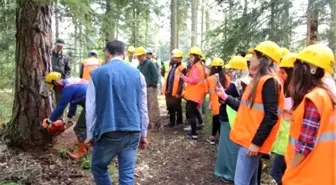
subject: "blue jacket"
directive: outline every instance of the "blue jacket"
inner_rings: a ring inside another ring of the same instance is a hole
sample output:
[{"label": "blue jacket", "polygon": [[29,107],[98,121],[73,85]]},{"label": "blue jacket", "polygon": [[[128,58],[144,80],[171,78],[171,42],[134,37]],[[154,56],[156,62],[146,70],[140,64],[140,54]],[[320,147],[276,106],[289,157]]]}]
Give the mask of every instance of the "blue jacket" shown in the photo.
[{"label": "blue jacket", "polygon": [[85,101],[87,86],[88,82],[84,80],[78,79],[65,79],[61,82],[65,85],[64,87],[61,91],[61,97],[60,101],[57,105],[56,107],[51,114],[50,118],[48,118],[52,121],[55,121],[63,115],[64,110],[69,103],[70,103],[70,105],[68,115],[70,118],[76,114],[77,106],[80,103],[86,102]]},{"label": "blue jacket", "polygon": [[91,72],[91,77],[95,91],[95,107],[96,119],[93,131],[93,137],[97,140],[99,140],[100,136],[105,133],[115,131],[142,131],[140,110],[141,98],[141,84],[140,71],[124,63],[122,60],[114,59],[105,65]]}]

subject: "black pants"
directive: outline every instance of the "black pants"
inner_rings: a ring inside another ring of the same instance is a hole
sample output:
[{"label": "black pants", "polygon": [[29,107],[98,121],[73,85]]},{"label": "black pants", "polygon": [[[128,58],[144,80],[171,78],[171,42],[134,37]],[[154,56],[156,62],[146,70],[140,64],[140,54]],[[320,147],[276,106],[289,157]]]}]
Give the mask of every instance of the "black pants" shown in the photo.
[{"label": "black pants", "polygon": [[191,101],[188,100],[187,103],[187,112],[189,119],[188,118],[189,122],[189,123],[191,127],[191,134],[193,135],[197,135],[196,118],[197,120],[197,111],[199,114],[198,108],[197,110],[198,103]]},{"label": "black pants", "polygon": [[[199,109],[198,110],[196,106],[197,111],[196,113],[196,117],[199,124],[202,124],[203,122],[203,120],[200,112]],[[188,111],[187,111],[186,112],[186,119],[189,119]],[[186,110],[187,110],[187,107],[188,104],[186,104]]]},{"label": "black pants", "polygon": [[216,136],[218,131],[219,134],[220,132],[220,124],[219,115],[213,115],[212,120],[212,136]]},{"label": "black pants", "polygon": [[166,95],[166,99],[167,107],[170,119],[170,124],[174,125],[177,124],[181,124],[183,122],[182,113],[182,100],[181,98],[177,98],[171,95]]},{"label": "black pants", "polygon": [[261,185],[261,181],[262,173],[263,163],[261,158],[259,162],[258,172],[258,176],[257,181],[258,181],[258,185]]}]

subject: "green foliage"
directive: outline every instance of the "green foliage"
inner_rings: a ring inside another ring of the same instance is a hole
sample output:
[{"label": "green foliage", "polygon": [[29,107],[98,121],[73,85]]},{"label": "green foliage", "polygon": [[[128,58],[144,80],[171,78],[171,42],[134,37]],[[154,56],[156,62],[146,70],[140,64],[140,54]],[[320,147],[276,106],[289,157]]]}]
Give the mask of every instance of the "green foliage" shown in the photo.
[{"label": "green foliage", "polygon": [[69,157],[68,158],[69,154],[68,156],[68,150],[65,148],[59,148],[57,151],[56,156],[57,156],[63,159],[68,159]]},{"label": "green foliage", "polygon": [[0,90],[3,89],[7,88],[11,89],[13,85],[14,72],[15,58],[15,35],[12,33],[15,33],[15,10],[16,6],[15,1],[6,1],[5,0],[4,5],[0,6],[0,18],[1,22],[0,37]]},{"label": "green foliage", "polygon": [[281,46],[287,47],[291,44],[290,40],[294,27],[301,23],[302,19],[294,19],[296,12],[289,13],[292,2],[287,0],[275,1],[274,0],[268,1],[255,1],[256,5],[244,4],[240,2],[232,0],[227,1],[220,1],[223,8],[225,19],[220,25],[208,32],[206,36],[207,40],[207,50],[209,55],[219,56],[226,59],[240,50],[247,51],[247,49],[254,46],[264,40],[271,40],[277,43]]},{"label": "green foliage", "polygon": [[86,170],[90,170],[91,168],[91,159],[92,159],[91,155],[86,156],[88,157],[82,157],[80,162],[81,164],[81,169]]},{"label": "green foliage", "polygon": [[0,185],[22,185],[17,183],[11,182],[10,182],[0,181]]}]

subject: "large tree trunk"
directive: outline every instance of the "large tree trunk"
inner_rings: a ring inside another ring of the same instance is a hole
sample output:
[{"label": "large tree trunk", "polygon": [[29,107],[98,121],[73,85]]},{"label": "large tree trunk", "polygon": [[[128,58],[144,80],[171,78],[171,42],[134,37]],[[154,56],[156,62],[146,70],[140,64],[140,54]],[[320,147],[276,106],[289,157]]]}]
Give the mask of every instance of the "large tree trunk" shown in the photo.
[{"label": "large tree trunk", "polygon": [[116,38],[116,20],[114,14],[115,16],[114,10],[115,12],[115,8],[113,5],[115,4],[112,4],[111,0],[106,0],[106,7],[105,12],[104,26],[103,25],[104,30],[103,30],[105,34],[105,39],[106,43],[107,43],[112,40]]},{"label": "large tree trunk", "polygon": [[176,31],[177,31],[176,27],[178,26],[177,17],[177,0],[171,0],[171,18],[170,22],[171,32],[171,36],[170,51],[171,51],[176,48],[177,48],[177,42],[176,44],[177,39],[176,38],[177,34]]},{"label": "large tree trunk", "polygon": [[191,9],[192,14],[191,21],[192,21],[191,28],[191,45],[192,47],[196,45],[197,43],[197,20],[198,14],[197,16],[198,12],[198,0],[192,0],[192,11]]},{"label": "large tree trunk", "polygon": [[201,48],[204,49],[203,47],[204,41],[204,23],[205,11],[205,7],[204,9],[205,2],[202,0],[201,1],[200,5],[201,3]]},{"label": "large tree trunk", "polygon": [[307,19],[307,37],[306,44],[307,46],[313,44],[317,42],[318,26],[318,13],[314,0],[309,0],[308,2]]},{"label": "large tree trunk", "polygon": [[17,0],[16,23],[17,30],[16,37],[16,65],[15,88],[15,94],[12,119],[9,128],[9,144],[26,148],[34,146],[44,146],[52,141],[52,139],[49,134],[47,134],[45,130],[41,130],[41,124],[43,119],[48,117],[51,111],[50,106],[51,103],[48,96],[42,96],[39,92],[41,81],[50,69],[50,58],[52,43],[51,39],[52,37],[51,23],[52,17],[52,5],[49,1],[44,4],[34,0]]},{"label": "large tree trunk", "polygon": [[59,14],[58,1],[59,0],[55,0],[54,9],[55,25],[55,38],[58,39],[59,37],[59,16],[60,18]]},{"label": "large tree trunk", "polygon": [[331,20],[329,32],[328,36],[329,46],[333,51],[335,54],[336,50],[336,0],[328,0],[331,11]]}]

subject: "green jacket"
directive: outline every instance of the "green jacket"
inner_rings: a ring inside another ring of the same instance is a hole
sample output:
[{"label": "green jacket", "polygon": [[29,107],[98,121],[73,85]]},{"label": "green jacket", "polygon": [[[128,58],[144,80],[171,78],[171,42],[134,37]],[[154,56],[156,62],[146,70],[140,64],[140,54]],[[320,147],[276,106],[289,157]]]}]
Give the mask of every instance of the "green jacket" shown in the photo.
[{"label": "green jacket", "polygon": [[138,68],[140,71],[144,76],[146,81],[147,87],[157,87],[157,85],[159,82],[159,75],[157,71],[157,69],[152,61],[148,60],[146,60],[142,63],[143,64],[139,63]]},{"label": "green jacket", "polygon": [[272,148],[272,152],[273,152],[280,155],[284,155],[285,152],[289,141],[290,125],[290,120],[288,120],[282,119],[277,136]]},{"label": "green jacket", "polygon": [[69,57],[62,52],[61,53],[57,53],[54,51],[52,51],[52,71],[53,71],[61,73],[63,79],[68,78],[70,78],[71,74],[71,69],[69,59]]}]

